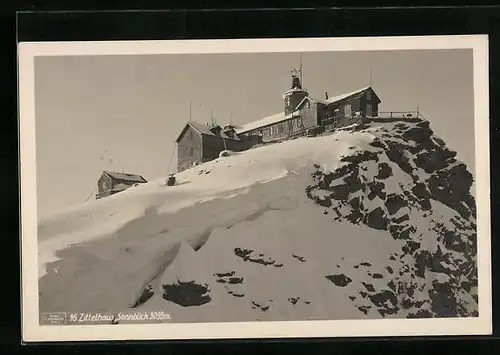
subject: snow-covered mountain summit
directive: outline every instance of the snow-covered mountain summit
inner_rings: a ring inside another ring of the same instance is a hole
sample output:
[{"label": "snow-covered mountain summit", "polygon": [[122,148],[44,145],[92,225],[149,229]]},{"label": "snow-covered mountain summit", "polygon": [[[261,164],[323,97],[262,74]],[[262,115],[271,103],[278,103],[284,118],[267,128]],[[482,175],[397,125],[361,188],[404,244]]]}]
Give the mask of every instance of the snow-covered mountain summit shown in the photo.
[{"label": "snow-covered mountain summit", "polygon": [[132,309],[162,310],[170,314],[173,322],[193,322],[275,320],[352,319],[391,317],[436,317],[477,316],[477,286],[475,201],[470,192],[473,179],[467,169],[432,131],[426,120],[408,122],[375,123],[314,138],[302,138],[264,146],[215,160],[177,174],[177,186],[166,186],[164,179],[148,183],[109,197],[83,205],[41,222],[39,227],[40,311],[91,312],[116,312]]}]

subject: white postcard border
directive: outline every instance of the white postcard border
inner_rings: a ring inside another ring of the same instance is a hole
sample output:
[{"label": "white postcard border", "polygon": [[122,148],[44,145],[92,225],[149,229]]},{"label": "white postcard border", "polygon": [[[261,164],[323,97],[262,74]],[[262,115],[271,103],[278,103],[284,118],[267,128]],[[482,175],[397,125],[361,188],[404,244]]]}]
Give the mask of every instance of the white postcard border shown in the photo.
[{"label": "white postcard border", "polygon": [[[21,215],[20,228],[22,284],[22,333],[24,342],[104,340],[202,339],[340,337],[381,336],[481,335],[492,334],[491,283],[489,125],[488,37],[484,35],[422,36],[335,38],[263,39],[151,41],[85,42],[20,42],[18,48],[19,103]],[[37,248],[36,155],[34,77],[34,57],[39,56],[170,54],[189,53],[254,53],[287,52],[350,51],[453,49],[473,49],[474,73],[475,149],[476,190],[478,251],[478,278],[479,318],[351,320],[266,322],[165,324],[58,326],[39,325]]]}]

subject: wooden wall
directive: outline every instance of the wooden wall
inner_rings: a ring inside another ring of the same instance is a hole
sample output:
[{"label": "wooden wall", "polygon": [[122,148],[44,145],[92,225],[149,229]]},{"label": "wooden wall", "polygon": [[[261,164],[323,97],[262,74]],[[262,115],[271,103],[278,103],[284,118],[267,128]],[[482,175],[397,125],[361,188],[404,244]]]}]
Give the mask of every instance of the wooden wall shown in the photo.
[{"label": "wooden wall", "polygon": [[290,100],[290,104],[287,108],[286,103],[286,97],[285,100],[285,115],[287,115],[295,111],[298,105],[307,95],[307,93],[303,91],[294,91],[292,92],[287,94],[286,96],[288,96]]},{"label": "wooden wall", "polygon": [[177,171],[181,171],[189,168],[193,166],[193,163],[202,161],[202,136],[191,127],[189,126],[187,130],[184,135],[178,143],[177,148],[178,159],[177,166]]},{"label": "wooden wall", "polygon": [[375,97],[372,93],[370,98],[366,97],[368,96],[366,91],[360,99],[360,102],[361,110],[366,113],[367,111],[367,104],[370,104],[371,102],[372,108],[372,113],[377,113],[378,111],[378,103]]},{"label": "wooden wall", "polygon": [[219,136],[202,135],[202,140],[203,144],[202,155],[202,161],[204,162],[212,160],[218,158],[221,151],[228,150],[237,152],[245,150],[250,148],[254,143],[229,139],[225,139],[225,145],[223,139]]},{"label": "wooden wall", "polygon": [[97,194],[101,194],[112,189],[112,181],[107,175],[103,174],[102,175],[98,181],[98,185]]}]

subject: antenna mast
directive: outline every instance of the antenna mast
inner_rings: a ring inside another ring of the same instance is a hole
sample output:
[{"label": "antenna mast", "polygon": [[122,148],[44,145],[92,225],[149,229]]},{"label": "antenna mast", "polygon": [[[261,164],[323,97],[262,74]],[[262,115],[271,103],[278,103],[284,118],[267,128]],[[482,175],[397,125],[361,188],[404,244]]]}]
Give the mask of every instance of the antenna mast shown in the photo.
[{"label": "antenna mast", "polygon": [[192,102],[190,99],[189,104],[189,119],[191,122],[192,114]]},{"label": "antenna mast", "polygon": [[369,85],[371,88],[372,84],[372,69],[370,66],[369,75]]},{"label": "antenna mast", "polygon": [[300,54],[300,79],[302,87],[304,88],[302,70],[302,51]]}]

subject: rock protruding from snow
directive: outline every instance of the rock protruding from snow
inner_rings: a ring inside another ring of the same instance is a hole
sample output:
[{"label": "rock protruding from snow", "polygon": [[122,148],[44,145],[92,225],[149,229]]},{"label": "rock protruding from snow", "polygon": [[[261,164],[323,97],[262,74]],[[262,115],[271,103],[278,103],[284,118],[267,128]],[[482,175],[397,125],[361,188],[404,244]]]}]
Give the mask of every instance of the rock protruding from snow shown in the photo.
[{"label": "rock protruding from snow", "polygon": [[[373,229],[386,231],[402,244],[398,255],[391,255],[387,262],[399,262],[400,273],[394,274],[391,265],[387,267],[391,274],[367,273],[373,278],[386,280],[387,289],[375,287],[367,282],[362,283],[365,288],[356,299],[366,300],[358,309],[365,314],[374,306],[383,316],[399,314],[409,317],[438,317],[477,316],[477,287],[475,203],[470,191],[473,181],[472,174],[468,172],[464,164],[456,160],[456,153],[447,149],[442,140],[434,136],[427,121],[420,120],[413,122],[390,124],[369,129],[375,136],[370,149],[356,152],[341,159],[343,163],[338,169],[331,171],[317,170],[311,174],[312,182],[306,189],[307,196],[321,206],[334,210],[335,220],[364,225]],[[327,276],[332,282],[343,283],[340,276]]]},{"label": "rock protruding from snow", "polygon": [[207,303],[211,301],[209,285],[205,284],[198,284],[193,281],[187,282],[183,282],[179,281],[178,283],[170,285],[163,285],[164,291],[163,298],[176,304],[185,307],[196,306],[200,306]]},{"label": "rock protruding from snow", "polygon": [[326,278],[333,282],[336,286],[344,287],[348,285],[348,284],[352,282],[352,279],[347,276],[343,274],[338,274],[336,275],[330,275],[326,276]]}]

